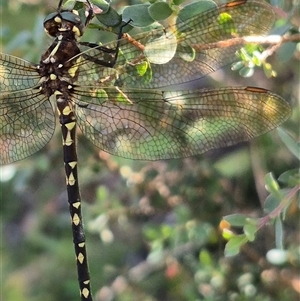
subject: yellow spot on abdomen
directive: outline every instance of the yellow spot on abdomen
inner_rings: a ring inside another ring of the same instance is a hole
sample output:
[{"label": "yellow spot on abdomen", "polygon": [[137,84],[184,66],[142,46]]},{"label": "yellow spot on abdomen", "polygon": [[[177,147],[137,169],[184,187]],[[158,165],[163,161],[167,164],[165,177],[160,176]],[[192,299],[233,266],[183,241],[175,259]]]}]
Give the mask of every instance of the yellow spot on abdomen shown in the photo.
[{"label": "yellow spot on abdomen", "polygon": [[80,263],[81,264],[82,264],[85,258],[83,254],[81,253],[79,253],[77,257],[77,258]]},{"label": "yellow spot on abdomen", "polygon": [[76,202],[71,205],[77,209],[80,207],[81,203],[82,202]]},{"label": "yellow spot on abdomen", "polygon": [[73,173],[70,173],[69,177],[68,178],[68,184],[71,186],[73,186],[75,183],[76,182],[74,177]]},{"label": "yellow spot on abdomen", "polygon": [[65,140],[64,139],[63,144],[69,146],[73,144],[73,139],[71,137],[71,130],[75,127],[76,123],[75,122],[72,122],[68,123],[64,125],[67,129],[68,130]]},{"label": "yellow spot on abdomen", "polygon": [[79,214],[74,214],[73,218],[72,219],[73,224],[77,226],[78,226],[79,222],[80,224],[80,219],[78,215]]},{"label": "yellow spot on abdomen", "polygon": [[86,288],[85,287],[82,291],[82,295],[86,298],[89,296],[89,290]]}]

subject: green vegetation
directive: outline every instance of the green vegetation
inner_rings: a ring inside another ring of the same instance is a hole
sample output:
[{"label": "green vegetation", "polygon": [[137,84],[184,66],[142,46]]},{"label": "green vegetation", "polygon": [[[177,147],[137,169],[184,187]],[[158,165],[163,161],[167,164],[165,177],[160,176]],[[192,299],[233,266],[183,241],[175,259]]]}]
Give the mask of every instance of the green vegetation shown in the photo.
[{"label": "green vegetation", "polygon": [[[286,43],[271,57],[260,63],[247,64],[255,74],[248,79],[241,78],[237,72],[226,70],[226,75],[219,71],[215,86],[248,85],[268,88],[288,100],[294,109],[292,117],[281,128],[247,143],[189,158],[148,162],[128,160],[112,156],[96,149],[80,134],[78,138],[79,170],[84,220],[87,233],[87,245],[95,300],[120,301],[246,301],[297,300],[300,294],[299,199],[300,178],[299,173],[299,81],[299,41],[297,49],[294,43]],[[1,252],[2,295],[4,301],[54,301],[79,300],[78,288],[63,167],[60,132],[58,128],[54,138],[43,150],[33,156],[9,166],[0,167],[0,209],[2,237]],[[53,0],[50,5],[44,1],[36,1],[32,5],[14,1],[2,1],[1,51],[35,62],[50,44],[43,32],[42,24],[43,16],[55,9],[57,2]],[[278,19],[273,31],[279,33],[292,26],[296,29],[296,8],[282,2],[283,8],[292,17]],[[170,9],[176,6],[152,0],[148,17],[156,20],[169,15]],[[240,67],[245,69],[244,61],[257,61],[258,47],[242,51]],[[112,4],[115,23],[119,27],[118,16],[125,1],[116,1]],[[98,30],[94,28],[86,32],[89,40],[100,40]],[[277,77],[267,78],[264,73],[275,75],[271,70],[276,70]],[[156,12],[154,5],[159,7],[160,13]],[[239,73],[250,75],[247,71]]]}]

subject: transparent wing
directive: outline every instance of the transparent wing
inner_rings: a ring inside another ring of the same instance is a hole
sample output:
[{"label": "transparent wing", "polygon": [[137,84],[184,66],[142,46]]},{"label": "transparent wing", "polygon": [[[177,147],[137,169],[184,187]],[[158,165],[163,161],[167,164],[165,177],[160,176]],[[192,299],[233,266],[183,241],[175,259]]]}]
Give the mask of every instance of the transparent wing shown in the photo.
[{"label": "transparent wing", "polygon": [[[262,1],[247,1],[241,0],[225,4],[204,12],[183,22],[179,20],[172,26],[166,29],[160,29],[154,30],[134,36],[135,43],[124,38],[121,43],[118,59],[114,68],[109,68],[95,62],[111,60],[111,54],[101,50],[101,48],[96,48],[85,50],[78,63],[80,67],[78,82],[83,85],[90,85],[92,81],[97,81],[108,86],[115,85],[120,87],[139,88],[158,88],[191,81],[202,77],[216,70],[237,60],[235,53],[242,45],[232,45],[228,43],[227,47],[220,47],[214,43],[248,35],[265,35],[271,28],[275,17],[271,6]],[[116,42],[103,46],[114,49]]]},{"label": "transparent wing", "polygon": [[[33,154],[46,145],[53,135],[55,127],[55,115],[51,104],[44,95],[32,89],[28,89],[20,92],[14,92],[6,93],[1,91],[0,100],[0,165],[7,164],[20,160]],[[26,77],[24,77],[23,81],[26,85]]]},{"label": "transparent wing", "polygon": [[266,90],[258,88],[228,88],[213,90],[179,91],[174,92],[146,91],[131,89],[121,91],[117,88],[109,88],[97,89],[93,87],[77,87],[75,93],[81,99],[76,101],[75,112],[79,126],[86,137],[96,146],[105,151],[115,155],[127,158],[153,160],[184,157],[202,153],[211,149],[232,145],[242,141],[246,141],[273,129],[287,119],[290,114],[290,107],[281,97]]},{"label": "transparent wing", "polygon": [[26,89],[31,88],[37,85],[40,79],[40,77],[35,66],[28,62],[19,58],[6,54],[0,53],[0,88],[1,94],[4,92],[11,92],[18,91]]},{"label": "transparent wing", "polygon": [[35,66],[27,61],[6,54],[0,53],[0,145],[0,164],[8,164],[29,156],[41,149],[51,138],[54,132],[55,126],[55,115],[50,102],[37,88],[40,77]]}]

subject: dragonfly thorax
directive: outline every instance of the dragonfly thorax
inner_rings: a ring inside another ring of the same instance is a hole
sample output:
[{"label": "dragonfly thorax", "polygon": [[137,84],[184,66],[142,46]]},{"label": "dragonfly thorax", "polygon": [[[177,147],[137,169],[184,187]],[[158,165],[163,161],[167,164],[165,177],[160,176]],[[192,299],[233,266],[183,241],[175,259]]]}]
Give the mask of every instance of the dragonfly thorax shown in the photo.
[{"label": "dragonfly thorax", "polygon": [[65,99],[68,99],[70,91],[70,87],[78,77],[78,67],[76,64],[80,58],[80,50],[76,38],[82,34],[83,26],[80,19],[76,13],[69,11],[62,11],[64,12],[50,14],[45,20],[44,23],[45,31],[52,36],[55,36],[55,40],[53,43],[42,56],[39,64],[37,70],[41,78],[41,93],[46,95],[49,97],[56,93],[62,94]]},{"label": "dragonfly thorax", "polygon": [[50,14],[45,18],[44,23],[44,28],[47,34],[53,37],[56,37],[62,34],[69,37],[69,39],[76,39],[83,35],[84,26],[79,16],[77,10],[67,11],[62,11],[57,13],[57,12]]}]

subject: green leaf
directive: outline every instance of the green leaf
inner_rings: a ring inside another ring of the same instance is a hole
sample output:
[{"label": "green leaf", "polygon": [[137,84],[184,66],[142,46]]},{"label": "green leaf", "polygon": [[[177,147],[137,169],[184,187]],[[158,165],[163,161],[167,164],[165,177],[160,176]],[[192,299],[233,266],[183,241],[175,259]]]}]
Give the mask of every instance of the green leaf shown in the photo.
[{"label": "green leaf", "polygon": [[267,78],[276,77],[277,74],[276,73],[272,68],[272,65],[268,63],[265,63],[261,66],[263,66],[263,70]]},{"label": "green leaf", "polygon": [[232,215],[228,215],[222,218],[228,222],[231,226],[242,227],[246,224],[246,220],[248,217],[246,215],[242,214],[230,214]]},{"label": "green leaf", "polygon": [[149,64],[147,61],[144,61],[135,65],[136,70],[139,76],[143,76],[146,72],[148,68]]},{"label": "green leaf", "polygon": [[116,27],[122,23],[122,18],[117,12],[117,11],[110,7],[109,8],[105,13],[97,14],[96,13],[96,18],[103,24],[108,27]]},{"label": "green leaf", "polygon": [[160,233],[158,227],[156,226],[149,226],[143,229],[145,230],[143,231],[145,236],[147,240],[153,241],[158,239],[160,237]]},{"label": "green leaf", "polygon": [[125,22],[127,22],[132,19],[131,25],[135,26],[136,27],[145,27],[151,25],[154,21],[152,17],[150,15],[148,11],[150,4],[136,4],[138,5],[127,6],[123,11],[122,17]]},{"label": "green leaf", "polygon": [[281,194],[280,196],[279,191],[280,187],[278,183],[271,172],[267,174],[266,174],[264,179],[265,181],[266,188],[272,195],[273,193],[275,197],[276,195],[280,200],[281,198]]},{"label": "green leaf", "polygon": [[241,234],[243,235],[239,235],[235,236],[229,240],[225,247],[225,256],[233,256],[238,254],[240,249],[248,240],[246,236],[247,235]]},{"label": "green leaf", "polygon": [[96,192],[97,200],[105,200],[109,198],[109,194],[108,190],[105,186],[101,185],[101,187],[100,185]]},{"label": "green leaf", "polygon": [[123,92],[121,91],[115,95],[115,100],[120,103],[125,104],[131,105],[132,104],[129,97]]},{"label": "green leaf", "polygon": [[109,2],[104,0],[92,0],[91,2],[102,10],[102,13],[100,14],[105,14],[109,11],[110,7],[110,0]]},{"label": "green leaf", "polygon": [[250,67],[246,67],[246,66],[242,68],[239,72],[239,74],[243,77],[251,77],[254,73],[254,68]]},{"label": "green leaf", "polygon": [[95,97],[97,100],[98,104],[102,104],[106,102],[107,100],[108,102],[109,97],[107,93],[104,89],[96,89],[91,91],[90,92],[90,96]]},{"label": "green leaf", "polygon": [[152,69],[150,63],[149,65],[146,72],[143,77],[145,83],[147,83],[151,82],[153,74],[152,73]]},{"label": "green leaf", "polygon": [[149,15],[151,16],[152,20],[153,19],[157,21],[164,20],[168,18],[173,12],[169,5],[165,2],[157,2],[153,4],[148,8]]},{"label": "green leaf", "polygon": [[256,219],[247,218],[247,222],[244,227],[243,229],[245,234],[249,241],[254,241],[256,232],[257,232],[258,222]]},{"label": "green leaf", "polygon": [[296,169],[289,170],[285,172],[278,177],[278,181],[288,186],[289,187],[293,187],[300,184],[300,168]]},{"label": "green leaf", "polygon": [[169,225],[165,224],[161,226],[161,230],[162,238],[165,239],[172,237],[172,236],[174,232],[173,230],[175,229],[173,228]]},{"label": "green leaf", "polygon": [[187,0],[173,0],[174,5],[179,5],[186,1]]},{"label": "green leaf", "polygon": [[195,49],[188,45],[179,44],[177,48],[179,55],[184,61],[188,62],[192,62],[195,58],[196,54]]},{"label": "green leaf", "polygon": [[225,29],[226,33],[231,34],[236,34],[236,29],[235,24],[230,14],[226,13],[221,13],[218,19],[218,23]]},{"label": "green leaf", "polygon": [[178,14],[178,18],[179,20],[184,22],[185,21],[206,11],[217,7],[216,3],[214,1],[210,0],[201,0],[187,5],[182,8],[179,12]]},{"label": "green leaf", "polygon": [[65,1],[63,5],[63,9],[70,10],[74,9],[75,8],[76,0],[69,0]]},{"label": "green leaf", "polygon": [[158,64],[164,64],[170,61],[174,56],[176,52],[177,46],[177,41],[176,37],[174,33],[170,31],[167,32],[162,34],[162,35],[155,37],[147,42],[144,49],[144,53],[147,58],[151,63]]},{"label": "green leaf", "polygon": [[285,131],[282,128],[278,127],[277,130],[278,134],[283,142],[293,155],[300,161],[300,144],[296,143],[296,141]]},{"label": "green leaf", "polygon": [[251,57],[248,52],[246,48],[247,47],[242,47],[238,52],[238,57],[239,57],[243,60],[241,61],[245,61],[247,62],[251,60]]},{"label": "green leaf", "polygon": [[163,260],[164,252],[163,246],[159,244],[154,244],[156,245],[152,246],[153,251],[149,254],[147,260],[148,260],[153,263],[157,263],[162,261]]},{"label": "green leaf", "polygon": [[235,235],[231,230],[224,228],[222,232],[222,234],[223,238],[229,241],[231,238],[235,236]]},{"label": "green leaf", "polygon": [[272,194],[270,194],[266,199],[264,203],[264,212],[269,213],[276,209],[279,205],[280,203],[280,199],[276,197]]},{"label": "green leaf", "polygon": [[207,266],[211,266],[212,264],[212,259],[210,253],[206,250],[201,250],[201,251],[199,255],[199,260],[201,264]]},{"label": "green leaf", "polygon": [[179,5],[186,1],[187,0],[173,0],[173,4],[178,6]]},{"label": "green leaf", "polygon": [[264,204],[264,208],[265,212],[269,213],[278,207],[282,200],[283,201],[285,198],[290,198],[287,200],[286,201],[283,209],[286,210],[292,201],[294,199],[289,197],[289,195],[293,189],[294,188],[284,188],[279,190],[277,195],[271,194],[267,197],[265,202]]},{"label": "green leaf", "polygon": [[[257,66],[261,66],[261,54],[258,50],[254,50],[252,55],[252,59],[253,63]],[[268,64],[268,65],[272,66],[269,64]]]},{"label": "green leaf", "polygon": [[281,249],[283,249],[283,228],[282,221],[280,217],[277,217],[275,220],[275,234],[276,244],[276,248]]},{"label": "green leaf", "polygon": [[243,61],[239,61],[237,62],[232,64],[231,69],[231,70],[235,71],[239,70],[245,66],[244,62]]}]

